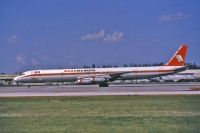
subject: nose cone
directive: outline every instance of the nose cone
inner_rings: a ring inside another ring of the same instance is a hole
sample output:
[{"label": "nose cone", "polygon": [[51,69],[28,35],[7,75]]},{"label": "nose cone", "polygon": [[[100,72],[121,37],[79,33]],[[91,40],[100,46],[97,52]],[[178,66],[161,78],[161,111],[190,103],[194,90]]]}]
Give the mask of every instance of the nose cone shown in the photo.
[{"label": "nose cone", "polygon": [[18,85],[19,81],[19,77],[20,78],[18,75],[17,77],[13,78],[12,84],[14,85]]},{"label": "nose cone", "polygon": [[15,77],[13,80],[13,82],[18,82],[18,77]]},{"label": "nose cone", "polygon": [[21,80],[22,76],[18,76],[14,78],[13,81],[18,82]]}]

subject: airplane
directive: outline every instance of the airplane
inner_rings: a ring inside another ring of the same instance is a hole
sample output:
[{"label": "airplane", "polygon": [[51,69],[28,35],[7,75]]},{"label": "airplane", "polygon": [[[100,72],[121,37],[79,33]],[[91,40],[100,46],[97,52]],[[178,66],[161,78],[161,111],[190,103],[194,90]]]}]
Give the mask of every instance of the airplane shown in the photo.
[{"label": "airplane", "polygon": [[199,78],[197,76],[188,74],[186,75],[176,74],[174,75],[170,75],[158,77],[151,79],[148,80],[155,82],[190,82],[191,80],[191,82],[195,81],[193,82],[199,81]]},{"label": "airplane", "polygon": [[200,71],[198,70],[185,70],[187,71],[183,71],[172,75],[169,75],[158,77],[153,78],[149,79],[150,81],[157,82],[195,82],[200,81]]},{"label": "airplane", "polygon": [[182,71],[186,69],[186,67],[184,64],[187,51],[187,45],[181,45],[174,55],[172,57],[165,65],[161,66],[139,67],[129,67],[107,68],[91,68],[69,69],[60,69],[38,70],[33,70],[22,73],[22,75],[18,76],[13,79],[13,80],[18,86],[18,83],[32,83],[37,82],[35,83],[46,82],[74,82],[77,84],[85,85],[88,84],[98,84],[100,88],[101,87],[108,87],[109,85],[108,83],[113,81],[116,80],[126,80],[143,79],[147,79],[155,77],[161,77],[159,76],[169,75]]}]

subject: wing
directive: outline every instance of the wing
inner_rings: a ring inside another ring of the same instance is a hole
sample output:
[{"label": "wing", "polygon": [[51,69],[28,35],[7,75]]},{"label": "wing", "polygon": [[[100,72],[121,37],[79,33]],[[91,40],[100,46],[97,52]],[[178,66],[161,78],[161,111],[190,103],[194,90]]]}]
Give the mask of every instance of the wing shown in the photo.
[{"label": "wing", "polygon": [[124,74],[128,73],[130,72],[115,72],[111,73],[103,74],[87,75],[83,76],[77,78],[80,79],[86,79],[90,78],[94,80],[96,78],[105,79],[105,81],[113,81],[119,79],[123,73]]},{"label": "wing", "polygon": [[109,79],[109,81],[113,81],[119,79],[121,76],[122,75],[130,72],[118,72],[116,73],[112,73],[108,75],[112,78]]}]

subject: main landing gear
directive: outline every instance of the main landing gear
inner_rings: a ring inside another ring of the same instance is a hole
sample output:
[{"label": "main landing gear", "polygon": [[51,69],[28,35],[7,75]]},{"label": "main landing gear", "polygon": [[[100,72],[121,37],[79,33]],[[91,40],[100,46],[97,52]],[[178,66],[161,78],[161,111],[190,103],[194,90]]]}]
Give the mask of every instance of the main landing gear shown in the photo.
[{"label": "main landing gear", "polygon": [[104,83],[100,83],[99,86],[100,87],[108,87],[109,86],[108,83],[102,82]]}]

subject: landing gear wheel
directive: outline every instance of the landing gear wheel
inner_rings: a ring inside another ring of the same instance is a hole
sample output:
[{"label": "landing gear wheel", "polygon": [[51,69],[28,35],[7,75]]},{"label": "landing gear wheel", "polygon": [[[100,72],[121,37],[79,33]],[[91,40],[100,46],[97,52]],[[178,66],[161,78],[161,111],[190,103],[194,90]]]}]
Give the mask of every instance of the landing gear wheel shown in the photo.
[{"label": "landing gear wheel", "polygon": [[99,87],[108,87],[109,86],[108,83],[101,83],[100,82]]}]

